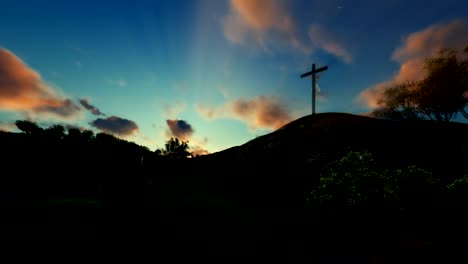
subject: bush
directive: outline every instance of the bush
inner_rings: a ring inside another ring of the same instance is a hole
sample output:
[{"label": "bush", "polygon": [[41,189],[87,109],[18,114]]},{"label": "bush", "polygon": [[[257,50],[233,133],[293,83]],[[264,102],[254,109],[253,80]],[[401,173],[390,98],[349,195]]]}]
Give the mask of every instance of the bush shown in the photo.
[{"label": "bush", "polygon": [[375,161],[371,153],[351,151],[344,157],[338,161],[330,164],[321,175],[318,186],[312,190],[308,199],[309,206],[344,208],[382,209],[386,208],[403,209],[413,208],[413,206],[425,204],[433,204],[434,200],[434,196],[439,197],[441,189],[440,181],[434,177],[430,171],[414,166],[410,166],[403,168],[385,168]]}]

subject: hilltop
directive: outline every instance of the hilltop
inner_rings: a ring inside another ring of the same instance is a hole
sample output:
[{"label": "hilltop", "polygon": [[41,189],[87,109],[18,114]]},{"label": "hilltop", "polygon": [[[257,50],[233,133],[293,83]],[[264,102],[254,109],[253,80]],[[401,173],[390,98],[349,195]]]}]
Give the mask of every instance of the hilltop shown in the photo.
[{"label": "hilltop", "polygon": [[435,169],[439,168],[459,170],[466,169],[464,161],[468,160],[468,147],[465,139],[468,134],[468,124],[453,122],[439,122],[423,120],[411,121],[394,121],[344,113],[323,113],[301,117],[287,124],[273,132],[254,139],[241,145],[208,155],[204,159],[216,161],[259,163],[265,162],[273,164],[278,161],[290,164],[312,165],[337,160],[351,150],[374,153],[380,161],[396,166],[412,164]]}]

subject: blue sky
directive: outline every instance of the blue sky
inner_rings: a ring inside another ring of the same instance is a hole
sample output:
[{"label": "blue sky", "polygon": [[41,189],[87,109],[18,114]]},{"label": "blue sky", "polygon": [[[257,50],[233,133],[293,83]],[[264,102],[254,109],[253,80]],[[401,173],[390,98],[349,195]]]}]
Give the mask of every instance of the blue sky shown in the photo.
[{"label": "blue sky", "polygon": [[46,126],[52,123],[62,123],[110,133],[153,149],[161,147],[169,137],[176,136],[190,142],[193,150],[214,152],[240,144],[276,129],[285,123],[311,113],[311,80],[298,78],[315,63],[319,67],[328,65],[330,69],[321,74],[318,84],[322,94],[317,102],[317,112],[343,112],[361,114],[371,111],[383,86],[408,79],[418,79],[422,75],[415,69],[421,66],[421,59],[443,47],[461,48],[468,45],[468,1],[304,1],[259,0],[139,1],[16,1],[2,3],[0,13],[0,74],[0,98],[0,127],[9,128],[14,120],[28,118]]}]

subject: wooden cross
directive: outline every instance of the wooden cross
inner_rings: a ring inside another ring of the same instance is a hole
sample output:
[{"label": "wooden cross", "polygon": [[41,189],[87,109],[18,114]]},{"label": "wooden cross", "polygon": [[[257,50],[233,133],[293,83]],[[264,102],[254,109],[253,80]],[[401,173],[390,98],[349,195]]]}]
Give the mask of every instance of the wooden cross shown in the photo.
[{"label": "wooden cross", "polygon": [[315,112],[315,104],[316,90],[316,86],[315,81],[316,83],[316,75],[314,74],[327,70],[329,66],[325,66],[321,68],[317,69],[315,68],[315,64],[312,64],[312,70],[301,75],[300,77],[302,78],[312,75],[312,113],[314,116]]}]

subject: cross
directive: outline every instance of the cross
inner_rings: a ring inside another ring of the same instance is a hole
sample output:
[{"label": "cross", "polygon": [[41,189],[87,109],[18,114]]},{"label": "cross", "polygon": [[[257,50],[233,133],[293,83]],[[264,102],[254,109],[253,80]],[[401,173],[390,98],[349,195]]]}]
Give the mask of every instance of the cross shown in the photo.
[{"label": "cross", "polygon": [[302,78],[312,75],[312,113],[314,116],[315,112],[315,104],[316,90],[316,86],[315,84],[316,80],[316,75],[314,74],[327,70],[329,66],[325,66],[318,69],[315,68],[315,64],[312,64],[312,70],[301,75],[300,77]]}]

